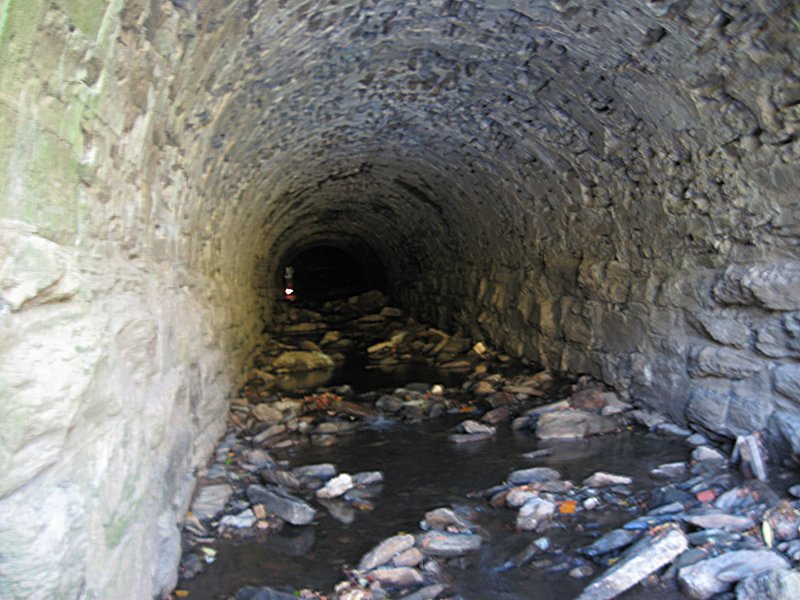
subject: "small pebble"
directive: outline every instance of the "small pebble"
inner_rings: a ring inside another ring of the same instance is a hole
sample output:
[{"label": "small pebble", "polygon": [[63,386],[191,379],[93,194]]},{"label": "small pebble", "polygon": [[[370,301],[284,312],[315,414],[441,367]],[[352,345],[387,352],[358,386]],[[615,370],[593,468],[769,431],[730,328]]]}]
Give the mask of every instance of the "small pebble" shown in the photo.
[{"label": "small pebble", "polygon": [[584,509],[588,510],[592,510],[598,507],[602,502],[596,497],[590,497],[583,501],[583,505]]},{"label": "small pebble", "polygon": [[573,578],[579,579],[588,577],[592,575],[594,571],[590,566],[586,565],[573,568],[569,572],[569,576]]},{"label": "small pebble", "polygon": [[708,443],[707,438],[701,434],[695,433],[685,439],[685,442],[689,445],[695,447],[704,445]]},{"label": "small pebble", "polygon": [[535,546],[545,553],[550,547],[550,542],[549,538],[545,537],[540,537],[533,542]]}]

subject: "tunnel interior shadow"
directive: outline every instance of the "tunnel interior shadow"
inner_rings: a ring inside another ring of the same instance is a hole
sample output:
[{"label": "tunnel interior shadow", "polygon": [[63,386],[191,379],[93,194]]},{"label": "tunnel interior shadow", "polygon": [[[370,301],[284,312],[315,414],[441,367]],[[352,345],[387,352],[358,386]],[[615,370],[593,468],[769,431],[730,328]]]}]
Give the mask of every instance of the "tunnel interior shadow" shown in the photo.
[{"label": "tunnel interior shadow", "polygon": [[281,271],[284,276],[286,286],[291,288],[299,304],[316,304],[331,300],[342,299],[374,289],[387,292],[388,283],[384,267],[374,256],[362,256],[337,247],[326,245],[319,245],[304,249],[289,257]]}]

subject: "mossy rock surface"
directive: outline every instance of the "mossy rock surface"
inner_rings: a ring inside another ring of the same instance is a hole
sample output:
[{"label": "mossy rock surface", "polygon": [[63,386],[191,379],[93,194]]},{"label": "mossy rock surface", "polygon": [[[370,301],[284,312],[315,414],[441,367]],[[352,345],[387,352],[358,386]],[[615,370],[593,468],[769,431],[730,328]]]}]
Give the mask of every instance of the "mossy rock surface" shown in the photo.
[{"label": "mossy rock surface", "polygon": [[275,369],[285,370],[294,372],[333,369],[334,363],[331,357],[321,352],[307,351],[289,351],[280,354],[273,364]]}]

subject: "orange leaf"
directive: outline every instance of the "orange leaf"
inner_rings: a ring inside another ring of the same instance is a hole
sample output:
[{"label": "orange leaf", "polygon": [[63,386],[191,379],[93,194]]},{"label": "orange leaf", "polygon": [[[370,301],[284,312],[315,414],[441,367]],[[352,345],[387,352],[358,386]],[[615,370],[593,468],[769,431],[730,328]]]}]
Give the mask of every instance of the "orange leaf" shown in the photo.
[{"label": "orange leaf", "polygon": [[565,501],[559,502],[558,506],[560,514],[574,514],[576,511],[576,506],[577,502],[574,500],[567,500]]}]

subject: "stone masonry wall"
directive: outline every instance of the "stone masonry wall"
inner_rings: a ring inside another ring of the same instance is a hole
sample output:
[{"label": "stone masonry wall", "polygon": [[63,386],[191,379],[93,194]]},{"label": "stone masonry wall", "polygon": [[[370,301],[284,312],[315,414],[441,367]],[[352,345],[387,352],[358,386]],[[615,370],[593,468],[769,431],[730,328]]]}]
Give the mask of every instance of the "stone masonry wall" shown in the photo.
[{"label": "stone masonry wall", "polygon": [[0,458],[0,596],[12,598],[150,598],[168,591],[176,576],[179,524],[191,496],[194,469],[205,461],[223,427],[228,395],[275,304],[282,260],[315,242],[370,249],[387,270],[394,298],[419,315],[463,330],[544,366],[599,377],[637,400],[719,437],[766,428],[783,457],[800,454],[800,262],[797,257],[800,94],[800,13],[793,2],[537,0],[350,0],[307,2],[284,0],[3,0],[0,7]]},{"label": "stone masonry wall", "polygon": [[[210,210],[202,204],[202,183],[192,172],[201,167],[206,144],[202,133],[177,123],[182,107],[174,86],[194,36],[197,24],[182,17],[171,2],[8,0],[0,6],[0,328],[0,598],[153,598],[175,585],[180,550],[179,531],[194,485],[194,468],[204,463],[225,426],[228,398],[260,328],[250,277],[223,272],[236,269],[237,259],[219,238],[232,216],[219,217],[209,228]],[[193,99],[213,111],[214,102],[197,92]]]}]

